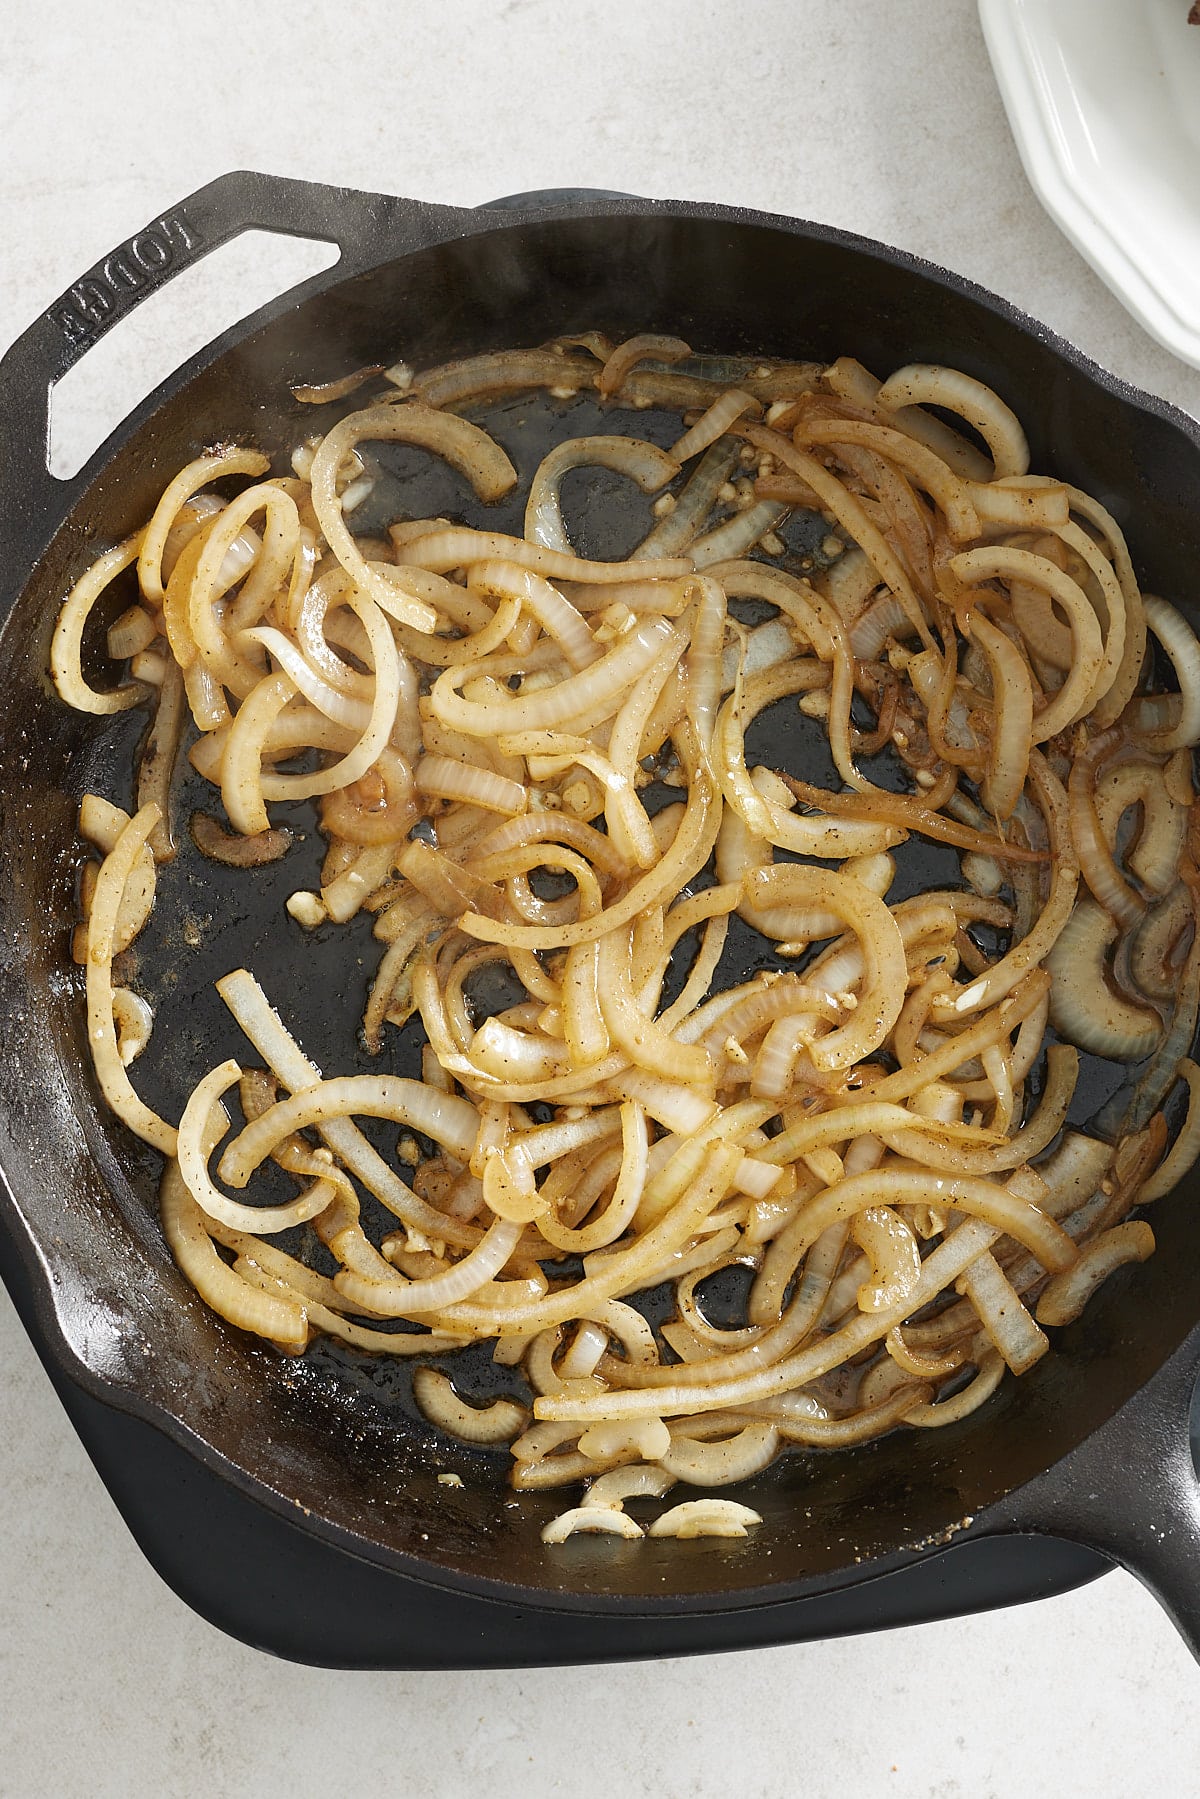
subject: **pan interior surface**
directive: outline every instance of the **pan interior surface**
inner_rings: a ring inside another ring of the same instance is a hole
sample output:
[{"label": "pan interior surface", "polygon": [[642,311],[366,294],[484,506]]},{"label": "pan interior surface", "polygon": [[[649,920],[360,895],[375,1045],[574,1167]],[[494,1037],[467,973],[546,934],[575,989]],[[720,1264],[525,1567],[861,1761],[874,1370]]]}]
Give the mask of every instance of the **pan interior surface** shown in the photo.
[{"label": "pan interior surface", "polygon": [[[539,1527],[567,1501],[563,1493],[515,1495],[504,1484],[506,1456],[448,1442],[412,1410],[405,1367],[326,1347],[300,1362],[276,1355],[215,1319],[173,1268],[156,1222],[157,1157],[107,1117],[90,1074],[79,979],[67,955],[75,912],[77,796],[90,787],[122,801],[141,715],[93,728],[58,703],[45,676],[50,632],[66,586],[97,552],[141,523],[175,470],[214,441],[254,442],[284,468],[295,442],[337,415],[292,402],[287,387],[402,358],[414,366],[581,330],[672,332],[704,351],[816,360],[851,354],[882,373],[913,359],[956,365],[996,387],[1027,427],[1034,466],[1094,492],[1124,527],[1141,581],[1188,610],[1200,548],[1200,450],[1171,418],[1137,403],[1014,317],[906,261],[824,233],[692,216],[607,216],[516,224],[407,256],[324,290],[178,378],[102,451],[97,472],[22,593],[0,639],[6,709],[0,724],[0,882],[9,898],[0,927],[0,1015],[9,1052],[0,1066],[0,1155],[28,1256],[45,1274],[45,1325],[67,1369],[110,1399],[156,1418],[244,1489],[372,1558],[445,1582],[525,1590],[550,1605],[712,1609],[856,1578],[908,1551],[933,1547],[1075,1446],[1144,1383],[1200,1317],[1200,1266],[1190,1214],[1195,1176],[1153,1210],[1158,1252],[1145,1266],[1121,1271],[1029,1377],[1005,1384],[977,1416],[938,1431],[896,1433],[856,1451],[792,1453],[739,1493],[765,1520],[744,1542],[634,1543],[584,1539],[547,1551]],[[308,943],[282,909],[286,894],[311,883],[322,847],[309,813],[297,809],[298,843],[283,862],[251,876],[184,856],[165,875],[159,906],[172,920],[138,972],[160,1007],[152,1101],[177,1114],[195,1078],[241,1043],[211,985],[232,967],[252,966],[288,1023],[326,1072],[411,1072],[412,1040],[393,1035],[378,1061],[360,1049],[353,1028],[378,952],[366,918]],[[487,416],[527,477],[540,450],[535,411],[509,401]],[[598,554],[622,553],[605,508],[603,490],[584,524]],[[424,475],[400,461],[397,479],[418,516]],[[668,440],[666,415],[645,414],[621,425]],[[180,820],[203,799],[184,778],[177,799]]]}]

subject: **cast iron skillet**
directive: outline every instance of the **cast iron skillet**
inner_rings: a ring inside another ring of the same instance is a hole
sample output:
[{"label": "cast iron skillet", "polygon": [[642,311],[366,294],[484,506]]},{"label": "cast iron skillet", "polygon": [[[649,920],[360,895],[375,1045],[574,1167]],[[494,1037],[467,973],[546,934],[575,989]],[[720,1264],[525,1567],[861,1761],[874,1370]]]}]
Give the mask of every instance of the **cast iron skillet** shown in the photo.
[{"label": "cast iron skillet", "polygon": [[[895,1435],[854,1453],[786,1458],[752,1485],[764,1525],[740,1544],[576,1541],[552,1553],[539,1543],[539,1524],[563,1502],[540,1494],[513,1501],[496,1461],[440,1441],[406,1411],[389,1375],[327,1356],[310,1366],[283,1360],[213,1318],[171,1266],[155,1218],[156,1159],[104,1115],[89,1071],[77,980],[66,955],[74,904],[76,795],[90,782],[115,779],[121,732],[97,731],[56,702],[45,677],[49,635],[65,586],[94,553],[144,519],[166,479],[205,444],[234,437],[283,454],[313,417],[287,401],[286,386],[403,355],[415,364],[585,328],[674,331],[702,348],[822,359],[848,352],[883,370],[912,359],[952,363],[1001,388],[1028,427],[1034,462],[1094,491],[1122,520],[1142,579],[1187,608],[1200,555],[1200,428],[1177,411],[1116,381],[1003,301],[909,256],[825,227],[721,207],[581,197],[517,213],[472,212],[240,173],[219,179],[149,226],[94,269],[27,331],[0,365],[4,505],[0,512],[0,894],[0,1218],[17,1247],[40,1349],[61,1374],[110,1406],[155,1424],[241,1494],[362,1560],[452,1592],[608,1619],[723,1614],[817,1595],[908,1566],[950,1542],[1032,1531],[1071,1538],[1125,1564],[1155,1592],[1200,1655],[1200,1495],[1189,1449],[1188,1406],[1200,1354],[1200,1288],[1195,1175],[1153,1210],[1159,1252],[1145,1266],[1120,1271],[1033,1372],[958,1427]],[[342,262],[211,344],[138,408],[71,482],[46,473],[48,389],[120,315],[189,262],[251,226],[336,242]],[[193,965],[178,945],[179,980],[207,982],[271,935],[239,876],[231,921]],[[285,953],[273,989],[320,1059],[321,993],[284,983]],[[195,1054],[212,1047],[215,1011],[195,992]],[[445,1468],[462,1472],[461,1489],[436,1482]],[[267,894],[273,930],[280,895]]]}]

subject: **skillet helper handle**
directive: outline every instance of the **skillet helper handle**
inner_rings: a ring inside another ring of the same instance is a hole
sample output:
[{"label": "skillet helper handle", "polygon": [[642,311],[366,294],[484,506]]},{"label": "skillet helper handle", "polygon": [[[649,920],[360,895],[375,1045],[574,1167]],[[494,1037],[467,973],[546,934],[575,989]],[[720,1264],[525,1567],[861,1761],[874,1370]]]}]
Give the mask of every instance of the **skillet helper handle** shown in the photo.
[{"label": "skillet helper handle", "polygon": [[248,230],[259,229],[337,244],[341,261],[291,293],[299,294],[354,273],[373,262],[459,236],[473,217],[469,211],[245,171],[221,176],[150,221],[81,276],[16,341],[0,363],[0,488],[6,499],[0,511],[0,618],[22,581],[91,477],[86,471],[66,482],[53,476],[47,467],[52,386],[137,305],[201,258]]},{"label": "skillet helper handle", "polygon": [[1111,1419],[1051,1470],[1012,1496],[1012,1528],[1064,1537],[1100,1552],[1137,1577],[1161,1603],[1196,1658],[1200,1661],[1200,1485],[1191,1448],[1190,1409],[1200,1363],[1200,1332],[1198,1328],[1152,1380]]}]

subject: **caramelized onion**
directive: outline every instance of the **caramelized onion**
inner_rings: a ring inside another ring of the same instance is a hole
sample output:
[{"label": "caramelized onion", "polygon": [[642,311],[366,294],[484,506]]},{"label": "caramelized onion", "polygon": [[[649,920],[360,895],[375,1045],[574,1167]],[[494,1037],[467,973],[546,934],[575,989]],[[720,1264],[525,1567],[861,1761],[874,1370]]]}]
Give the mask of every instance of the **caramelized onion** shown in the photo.
[{"label": "caramelized onion", "polygon": [[669,364],[679,361],[691,355],[690,346],[681,339],[663,335],[643,334],[633,336],[617,346],[606,359],[597,379],[597,385],[601,394],[607,396],[620,389],[631,370],[641,361],[650,359]]},{"label": "caramelized onion", "polygon": [[[1192,1043],[1200,1007],[1191,743],[1200,733],[1200,648],[1178,612],[1141,594],[1119,527],[1095,500],[1055,478],[1029,474],[1022,430],[1000,396],[957,371],[912,364],[883,384],[848,358],[829,368],[696,356],[678,339],[583,337],[388,375],[397,391],[302,445],[277,479],[257,451],[215,450],[182,470],[145,526],[80,577],[61,611],[50,661],[62,698],[99,716],[158,698],[135,813],[88,795],[79,825],[105,859],[82,869],[75,956],[87,966],[89,1040],[106,1102],[165,1157],[163,1228],[184,1275],[222,1317],[295,1353],[323,1331],[360,1353],[417,1357],[413,1393],[432,1425],[466,1442],[508,1444],[519,1492],[591,1481],[588,1500],[549,1527],[548,1542],[585,1528],[641,1535],[622,1502],[752,1477],[781,1450],[840,1449],[899,1427],[940,1428],[982,1406],[1005,1370],[1027,1371],[1110,1271],[1153,1248],[1130,1207],[1175,1185],[1200,1149]],[[420,1077],[321,1074],[244,969],[218,989],[268,1073],[224,1061],[196,1083],[177,1128],[139,1100],[128,1070],[172,1033],[133,986],[138,938],[151,928],[185,701],[200,736],[189,752],[195,775],[221,793],[230,829],[197,812],[192,832],[209,856],[247,871],[288,847],[275,805],[317,799],[325,861],[285,903],[293,919],[331,931],[358,915],[380,945],[363,1023],[372,1054],[405,1022],[424,1033]],[[490,529],[485,507],[511,493],[517,474],[495,438],[446,407],[518,389],[600,393],[615,417],[648,405],[697,408],[657,446],[624,434],[570,439],[568,413],[524,496],[524,536]],[[558,494],[566,470],[604,466],[661,495],[641,550],[611,563],[573,554]],[[358,539],[348,524],[368,492],[378,516],[392,489],[356,448],[375,440],[414,443],[465,475],[481,504],[463,517],[399,518]],[[482,1340],[503,1368],[522,1363],[535,1405],[471,1403],[428,1358]],[[1096,1138],[1065,1130],[1082,1062],[1071,1043],[1044,1041],[1048,1021],[1088,1053],[1150,1061],[1100,1112]],[[80,656],[88,618],[137,567],[107,645],[137,684],[92,688]],[[793,709],[798,768],[817,750],[837,773],[830,786],[775,771],[759,747],[768,707]],[[909,834],[958,850],[962,881],[910,896]],[[757,1518],[706,1500],[664,1514],[653,1533],[738,1532]],[[768,532],[793,505],[824,514],[829,536],[806,560]],[[1153,692],[1146,620],[1175,672],[1177,693]],[[637,1295],[667,1282],[676,1312],[651,1329]],[[1182,1075],[1188,1115],[1171,1150],[1163,1104]],[[236,1080],[246,1120],[209,1171]],[[990,459],[924,405],[959,413]],[[230,475],[255,480],[229,500],[209,485]],[[327,403],[350,393],[352,376],[309,395]],[[748,967],[743,924],[769,941]],[[304,1234],[292,1254],[270,1240],[288,1227]]]},{"label": "caramelized onion", "polygon": [[990,387],[960,371],[931,364],[911,364],[895,372],[880,388],[876,403],[888,410],[897,407],[933,405],[960,415],[984,438],[992,457],[994,476],[1024,475],[1029,463],[1028,445],[1019,420]]},{"label": "caramelized onion", "polygon": [[1151,1052],[1163,1036],[1162,1021],[1155,1011],[1125,998],[1113,987],[1106,959],[1117,933],[1117,923],[1091,900],[1080,901],[1046,962],[1052,976],[1051,1019],[1059,1033],[1085,1050],[1121,1061],[1139,1061]]},{"label": "caramelized onion", "polygon": [[1155,1248],[1153,1230],[1143,1221],[1132,1221],[1117,1226],[1101,1235],[1082,1252],[1075,1266],[1048,1284],[1038,1302],[1037,1317],[1040,1323],[1052,1326],[1063,1326],[1078,1317],[1099,1285],[1117,1268],[1132,1261],[1145,1261]]},{"label": "caramelized onion", "polygon": [[270,828],[263,832],[248,836],[225,830],[216,819],[201,811],[193,812],[190,822],[191,835],[202,854],[227,866],[244,867],[262,866],[280,859],[291,845],[291,834],[286,829]]}]

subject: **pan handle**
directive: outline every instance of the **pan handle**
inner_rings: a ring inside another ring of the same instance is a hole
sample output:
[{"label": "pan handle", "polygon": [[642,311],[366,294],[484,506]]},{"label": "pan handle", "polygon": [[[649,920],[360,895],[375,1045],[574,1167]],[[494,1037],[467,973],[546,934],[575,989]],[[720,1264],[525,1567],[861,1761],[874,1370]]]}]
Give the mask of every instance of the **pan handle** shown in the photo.
[{"label": "pan handle", "polygon": [[67,482],[50,475],[47,461],[51,388],[101,337],[145,299],[199,259],[252,228],[335,243],[342,252],[339,263],[270,303],[272,311],[374,262],[451,239],[472,228],[472,211],[245,171],[235,171],[218,178],[152,220],[87,271],[34,321],[0,361],[0,416],[6,427],[0,441],[0,481],[6,497],[0,512],[0,618],[16,593],[5,590],[23,580],[91,477],[86,470]]},{"label": "pan handle", "polygon": [[1001,1530],[1056,1535],[1097,1550],[1137,1577],[1162,1604],[1194,1655],[1200,1661],[1200,1484],[1191,1448],[1190,1414],[1200,1363],[1200,1330],[1198,1326],[1157,1374],[1105,1424],[1047,1472],[1008,1497]]}]

